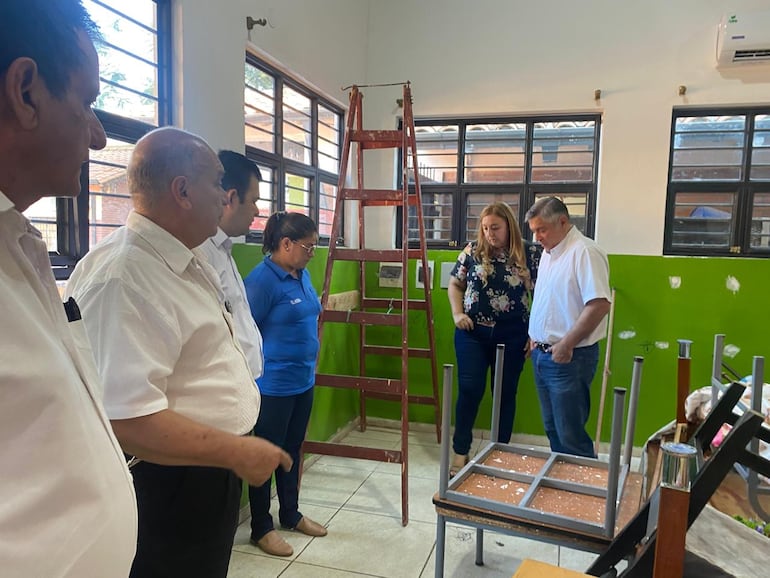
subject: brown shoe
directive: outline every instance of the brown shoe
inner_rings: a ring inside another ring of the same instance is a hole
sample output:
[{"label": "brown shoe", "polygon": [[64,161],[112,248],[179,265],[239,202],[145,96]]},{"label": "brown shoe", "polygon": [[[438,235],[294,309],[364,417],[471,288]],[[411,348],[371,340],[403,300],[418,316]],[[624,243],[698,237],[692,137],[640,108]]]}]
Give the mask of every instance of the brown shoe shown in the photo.
[{"label": "brown shoe", "polygon": [[252,538],[251,543],[256,546],[269,555],[287,557],[293,555],[293,547],[281,537],[276,530],[271,530],[261,538],[255,541]]},{"label": "brown shoe", "polygon": [[454,453],[453,457],[451,461],[449,472],[449,478],[454,477],[469,461],[469,455],[467,454],[463,455]]},{"label": "brown shoe", "polygon": [[322,537],[327,535],[328,531],[325,527],[305,516],[304,515],[294,529],[306,535],[316,537]]}]

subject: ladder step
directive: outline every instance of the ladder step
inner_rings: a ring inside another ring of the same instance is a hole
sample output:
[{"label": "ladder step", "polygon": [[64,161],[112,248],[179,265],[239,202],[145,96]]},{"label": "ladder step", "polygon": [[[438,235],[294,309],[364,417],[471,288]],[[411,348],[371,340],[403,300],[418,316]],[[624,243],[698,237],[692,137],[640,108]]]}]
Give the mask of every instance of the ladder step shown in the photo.
[{"label": "ladder step", "polygon": [[392,463],[402,463],[402,452],[397,450],[388,450],[358,446],[351,446],[328,442],[305,441],[302,447],[302,451],[306,453],[363,459]]},{"label": "ladder step", "polygon": [[[397,402],[401,402],[401,396],[397,394],[391,394],[375,392],[367,392],[366,397],[370,398]],[[409,403],[415,404],[434,405],[435,403],[434,398],[427,396],[423,396],[409,395],[408,398]]]},{"label": "ladder step", "polygon": [[[365,354],[378,355],[401,356],[403,348],[395,346],[363,345],[363,347]],[[409,348],[408,353],[409,357],[422,358],[431,358],[431,350],[423,348]]]},{"label": "ladder step", "polygon": [[350,132],[350,138],[351,142],[359,142],[362,149],[395,148],[401,148],[403,145],[403,131],[399,130],[354,130]]},{"label": "ladder step", "polygon": [[373,393],[387,393],[399,395],[401,388],[401,379],[380,378],[361,376],[340,375],[330,374],[321,374],[317,373],[315,376],[315,385],[340,388],[355,389]]},{"label": "ladder step", "polygon": [[[361,307],[364,309],[377,308],[384,309],[401,310],[402,304],[402,299],[371,298],[363,298],[361,302]],[[407,302],[407,308],[410,310],[427,310],[427,302],[424,300],[409,299]]]},{"label": "ladder step", "polygon": [[[341,201],[348,200],[361,201],[363,206],[402,206],[404,203],[404,196],[403,191],[390,189],[352,189],[346,188],[341,191],[339,198]],[[408,193],[407,198],[407,204],[415,207],[418,203],[417,195],[413,193]]]},{"label": "ladder step", "polygon": [[339,311],[326,309],[321,314],[321,319],[323,322],[342,323],[349,323],[363,325],[400,326],[402,322],[400,313],[393,314],[368,312],[362,311]]},{"label": "ladder step", "polygon": [[[333,248],[333,259],[335,260],[364,262],[368,261],[377,262],[401,262],[403,257],[403,251],[400,249],[384,249],[382,250],[374,249]],[[419,249],[408,249],[408,259],[415,259],[419,258],[421,254]]]}]

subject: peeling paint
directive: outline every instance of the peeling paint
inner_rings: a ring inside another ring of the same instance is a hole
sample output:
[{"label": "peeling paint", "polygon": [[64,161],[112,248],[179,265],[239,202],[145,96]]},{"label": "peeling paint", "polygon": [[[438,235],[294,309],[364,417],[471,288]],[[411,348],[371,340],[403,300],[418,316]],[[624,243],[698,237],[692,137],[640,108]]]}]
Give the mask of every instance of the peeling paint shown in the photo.
[{"label": "peeling paint", "polygon": [[735,294],[740,290],[740,283],[733,275],[728,275],[726,279],[726,288]]},{"label": "peeling paint", "polygon": [[680,288],[681,284],[681,277],[677,276],[669,276],[669,282],[670,286],[672,289],[676,289]]},{"label": "peeling paint", "polygon": [[624,340],[632,339],[632,338],[636,336],[636,332],[632,330],[626,330],[628,331],[623,331],[618,334],[618,338]]},{"label": "peeling paint", "polygon": [[659,349],[664,350],[669,348],[669,342],[661,341],[656,341],[655,343],[655,347]]},{"label": "peeling paint", "polygon": [[740,349],[737,345],[731,344],[726,344],[723,349],[723,355],[730,358],[734,358],[740,351]]}]

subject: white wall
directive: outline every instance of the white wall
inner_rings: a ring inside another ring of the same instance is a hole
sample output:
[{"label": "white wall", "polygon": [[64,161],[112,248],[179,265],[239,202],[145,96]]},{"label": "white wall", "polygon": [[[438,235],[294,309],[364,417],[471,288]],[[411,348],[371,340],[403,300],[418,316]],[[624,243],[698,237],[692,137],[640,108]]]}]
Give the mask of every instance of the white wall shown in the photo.
[{"label": "white wall", "polygon": [[[671,115],[673,106],[770,103],[770,65],[735,69],[728,75],[715,69],[716,27],[724,11],[770,10],[769,0],[643,0],[473,0],[373,0],[371,6],[367,71],[370,82],[412,81],[415,116],[427,115],[599,111],[603,113],[597,224],[597,240],[612,254],[660,255],[662,251]],[[366,115],[378,114],[382,126],[392,126],[392,95],[379,96],[372,92],[364,105]],[[686,97],[677,96],[678,85],[687,85]],[[594,102],[594,89],[602,89],[601,102]]]},{"label": "white wall", "polygon": [[352,83],[366,81],[366,41],[369,1],[347,0],[173,0],[175,50],[174,61],[176,83],[174,99],[176,107],[175,124],[205,137],[214,148],[244,149],[243,103],[244,57],[248,40],[246,17],[267,18],[270,25],[254,28],[251,33],[251,43],[334,99],[346,103],[348,97],[339,88]]},{"label": "white wall", "polygon": [[[254,28],[250,36],[255,45],[331,96],[345,102],[348,97],[338,89],[348,84],[411,81],[416,116],[429,115],[599,111],[603,114],[596,239],[612,254],[660,255],[662,248],[671,112],[673,106],[770,103],[770,66],[746,67],[726,73],[714,68],[716,27],[724,11],[770,10],[770,0],[653,0],[347,0],[174,0],[177,48],[175,55],[178,75],[176,102],[180,104],[176,123],[205,137],[216,147],[243,148],[243,56],[247,40],[245,17],[268,18],[272,26]],[[365,90],[364,123],[369,128],[393,128],[395,100],[401,91],[397,88]],[[367,186],[393,186],[393,160],[382,157],[366,164]],[[389,213],[366,219],[376,245],[387,245],[392,239],[392,220]],[[678,85],[688,86],[684,98],[677,95]],[[593,97],[595,88],[603,91],[598,104]]]}]

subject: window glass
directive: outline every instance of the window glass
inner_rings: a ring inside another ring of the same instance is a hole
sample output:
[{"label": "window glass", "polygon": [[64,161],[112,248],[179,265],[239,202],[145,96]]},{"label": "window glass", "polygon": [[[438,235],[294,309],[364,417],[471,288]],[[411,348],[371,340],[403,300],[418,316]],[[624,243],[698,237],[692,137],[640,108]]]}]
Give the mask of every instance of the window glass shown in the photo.
[{"label": "window glass", "polygon": [[309,98],[289,87],[284,87],[283,104],[283,153],[286,158],[308,165],[312,163],[312,132],[311,103]]},{"label": "window glass", "polygon": [[285,192],[284,203],[286,211],[297,212],[310,216],[310,186],[311,182],[309,178],[304,177],[287,172],[285,180]]},{"label": "window glass", "polygon": [[519,194],[514,192],[505,192],[501,191],[492,193],[469,193],[466,200],[466,223],[465,227],[466,233],[466,242],[477,240],[480,214],[485,207],[494,202],[505,202],[510,206],[515,216],[518,216],[519,210]]},{"label": "window glass", "polygon": [[318,228],[320,236],[329,237],[331,236],[333,222],[337,195],[337,186],[330,183],[322,182],[321,187],[319,201],[319,205]]},{"label": "window glass", "polygon": [[670,177],[668,186],[664,246],[665,254],[737,256],[746,255],[763,257],[769,256],[768,201],[770,197],[770,109],[765,106],[698,109],[674,109],[673,116],[670,155]]},{"label": "window glass", "polygon": [[464,181],[470,183],[482,183],[486,182],[495,183],[522,182],[524,178],[526,125],[521,123],[515,124],[478,124],[466,126],[464,149]]},{"label": "window glass", "polygon": [[572,121],[568,122],[539,122],[534,124],[532,146],[533,147],[531,182],[552,182],[556,183],[575,182],[589,182],[594,179],[595,137],[595,121],[583,122]]},{"label": "window glass", "polygon": [[766,181],[770,180],[770,114],[760,114],[755,117],[755,124],[752,142],[752,149],[751,180],[756,181]]},{"label": "window glass", "polygon": [[134,0],[130,3],[116,1],[108,2],[85,0],[83,4],[102,32],[105,41],[96,45],[100,63],[101,92],[94,106],[101,110],[155,125],[159,125],[159,55],[156,4],[153,0]]},{"label": "window glass", "polygon": [[750,238],[750,245],[752,249],[770,250],[770,192],[756,193],[753,199]]},{"label": "window glass", "polygon": [[[450,247],[462,245],[477,237],[479,213],[489,204],[496,201],[506,201],[512,208],[524,236],[528,235],[528,228],[522,220],[525,212],[540,196],[557,196],[569,204],[576,226],[588,236],[593,236],[597,186],[596,173],[598,162],[600,117],[596,115],[567,115],[539,116],[525,117],[415,119],[415,130],[418,166],[427,243],[435,247]],[[409,220],[409,241],[414,243],[418,237],[416,213],[411,206],[407,213]],[[414,191],[414,177],[410,166],[409,176],[410,190]]]},{"label": "window glass", "polygon": [[[458,125],[449,125],[427,126],[420,125],[415,127],[415,136],[417,143],[417,162],[421,186],[428,183],[457,183],[458,169],[458,149],[459,129]],[[409,183],[415,182],[411,161],[409,167]]]},{"label": "window glass", "polygon": [[342,125],[344,111],[295,78],[275,69],[247,52],[245,65],[244,112],[244,125],[247,157],[259,165],[263,178],[259,204],[261,216],[253,222],[247,241],[259,242],[266,220],[273,212],[281,210],[301,212],[316,221],[321,239],[330,237],[336,202],[341,161]]},{"label": "window glass", "polygon": [[89,242],[91,247],[100,241],[114,230],[124,224],[132,206],[129,194],[126,175],[126,166],[135,145],[112,138],[108,138],[106,147],[99,151],[91,151],[89,169]]},{"label": "window glass", "polygon": [[324,106],[318,105],[318,135],[319,169],[333,173],[339,173],[340,148],[340,131],[341,115],[331,110]]},{"label": "window glass", "polygon": [[679,192],[675,194],[674,217],[672,235],[672,246],[680,248],[725,248],[729,246],[734,224],[734,215],[735,193],[699,192]]},{"label": "window glass", "polygon": [[677,118],[674,126],[671,181],[689,181],[718,180],[729,181],[740,180],[743,175],[743,169],[746,116],[706,116]]},{"label": "window glass", "polygon": [[[453,210],[451,193],[422,192],[423,223],[425,230],[426,240],[449,242],[452,238],[452,228]],[[409,219],[409,239],[418,239],[419,234],[416,207],[410,206],[408,211]]]}]

